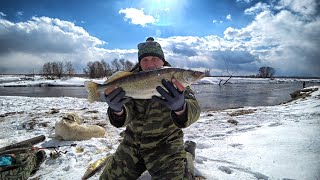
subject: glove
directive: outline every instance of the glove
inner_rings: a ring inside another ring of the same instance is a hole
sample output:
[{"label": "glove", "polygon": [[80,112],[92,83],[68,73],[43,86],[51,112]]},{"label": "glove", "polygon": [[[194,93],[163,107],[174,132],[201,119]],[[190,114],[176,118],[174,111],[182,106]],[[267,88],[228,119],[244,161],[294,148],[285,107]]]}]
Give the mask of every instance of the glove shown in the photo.
[{"label": "glove", "polygon": [[166,92],[161,86],[159,86],[156,88],[159,93],[164,97],[164,99],[156,96],[153,96],[151,100],[156,101],[166,106],[171,110],[175,111],[176,112],[183,110],[185,104],[185,100],[184,93],[175,88],[172,82],[163,79],[162,82],[162,83],[167,90]]},{"label": "glove", "polygon": [[132,98],[125,97],[125,93],[122,88],[118,88],[114,90],[109,94],[107,96],[105,93],[105,97],[106,101],[111,109],[115,112],[121,112],[125,103],[129,101]]}]

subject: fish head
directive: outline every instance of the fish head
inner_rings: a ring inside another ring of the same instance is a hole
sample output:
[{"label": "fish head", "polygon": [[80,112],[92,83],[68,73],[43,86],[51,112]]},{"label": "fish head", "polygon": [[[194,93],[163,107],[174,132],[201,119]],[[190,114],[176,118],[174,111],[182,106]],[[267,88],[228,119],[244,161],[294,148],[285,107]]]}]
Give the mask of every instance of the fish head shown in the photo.
[{"label": "fish head", "polygon": [[182,77],[185,82],[190,85],[191,84],[196,81],[203,78],[204,77],[204,73],[200,71],[187,70],[182,73]]}]

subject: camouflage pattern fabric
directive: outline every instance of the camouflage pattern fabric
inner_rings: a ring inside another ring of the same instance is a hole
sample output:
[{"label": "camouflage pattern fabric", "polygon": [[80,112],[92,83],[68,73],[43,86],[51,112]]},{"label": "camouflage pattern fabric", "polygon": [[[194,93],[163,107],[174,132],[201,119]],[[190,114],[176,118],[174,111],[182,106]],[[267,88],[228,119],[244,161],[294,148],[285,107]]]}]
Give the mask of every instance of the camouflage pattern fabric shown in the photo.
[{"label": "camouflage pattern fabric", "polygon": [[187,127],[199,119],[200,113],[200,107],[191,89],[188,86],[185,91],[185,95],[187,107],[184,118],[178,117],[166,107],[157,102],[153,102],[150,100],[132,100],[125,104],[125,116],[121,118],[115,116],[108,108],[108,114],[111,124],[117,127],[127,126],[124,134],[124,138],[113,156],[107,164],[100,178],[102,180],[106,179],[111,180],[117,180],[136,179],[146,170],[148,170],[153,179],[161,180],[162,179],[191,179],[186,173],[194,170],[186,170],[187,166],[194,167],[190,163],[187,165],[186,153],[184,149],[183,134],[182,128]]},{"label": "camouflage pattern fabric", "polygon": [[31,174],[34,170],[36,166],[36,158],[35,151],[27,150],[23,151],[25,152],[14,153],[15,150],[9,150],[11,151],[10,154],[15,154],[16,156],[16,162],[10,167],[6,167],[6,170],[0,170],[0,179],[3,180],[27,180],[30,176]]}]

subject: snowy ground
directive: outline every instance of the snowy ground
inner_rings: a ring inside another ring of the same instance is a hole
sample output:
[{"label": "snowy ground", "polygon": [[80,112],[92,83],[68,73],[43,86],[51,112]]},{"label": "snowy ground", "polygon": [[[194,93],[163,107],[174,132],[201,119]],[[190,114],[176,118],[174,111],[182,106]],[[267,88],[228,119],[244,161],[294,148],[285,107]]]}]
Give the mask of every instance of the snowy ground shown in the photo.
[{"label": "snowy ground", "polygon": [[[247,107],[239,109],[230,109],[219,111],[202,112],[200,120],[185,130],[185,140],[194,140],[197,144],[195,165],[199,175],[205,176],[208,180],[220,179],[308,179],[312,180],[320,178],[320,91],[316,91],[309,97],[281,105],[265,107]],[[75,142],[77,147],[61,147],[60,150],[69,151],[56,159],[49,158],[41,165],[40,170],[32,177],[45,180],[52,179],[81,179],[89,164],[115,151],[121,139],[119,135],[123,129],[118,129],[110,125],[106,116],[107,104],[103,102],[88,103],[86,99],[76,98],[40,98],[0,96],[0,147],[43,134],[47,137],[46,141],[36,146],[68,145]],[[95,138],[84,141],[59,141],[48,137],[53,133],[54,123],[70,112],[75,112],[85,119],[85,124],[97,124],[106,128],[107,133],[104,138]],[[90,179],[98,179],[100,172]],[[51,152],[46,149],[47,155]],[[233,122],[238,122],[236,126]]]}]

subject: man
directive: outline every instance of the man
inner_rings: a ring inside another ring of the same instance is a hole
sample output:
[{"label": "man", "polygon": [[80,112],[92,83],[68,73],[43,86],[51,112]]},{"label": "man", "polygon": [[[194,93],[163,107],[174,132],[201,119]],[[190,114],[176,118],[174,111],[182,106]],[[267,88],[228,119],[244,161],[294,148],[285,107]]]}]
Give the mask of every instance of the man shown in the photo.
[{"label": "man", "polygon": [[[196,121],[197,121],[200,115],[200,107],[193,93],[189,87],[185,87],[175,79],[171,81],[162,80],[162,82],[166,90],[159,86],[156,89],[164,98],[154,97],[147,100],[125,98],[125,93],[121,88],[105,89],[106,99],[109,106],[108,110],[108,114],[111,124],[117,127],[127,126],[124,134],[124,138],[106,166],[99,179],[112,179],[116,180],[123,179],[133,180],[138,178],[147,169],[153,179],[193,179],[192,161],[194,158],[194,151],[195,145],[190,142],[193,146],[188,146],[186,149],[192,149],[187,152],[184,147],[182,128],[186,128]],[[165,59],[162,49],[159,43],[155,42],[153,38],[148,38],[147,41],[138,45],[138,57],[139,63],[133,68],[132,72],[151,70],[171,65]]]}]

